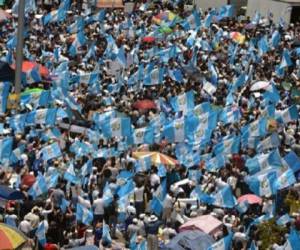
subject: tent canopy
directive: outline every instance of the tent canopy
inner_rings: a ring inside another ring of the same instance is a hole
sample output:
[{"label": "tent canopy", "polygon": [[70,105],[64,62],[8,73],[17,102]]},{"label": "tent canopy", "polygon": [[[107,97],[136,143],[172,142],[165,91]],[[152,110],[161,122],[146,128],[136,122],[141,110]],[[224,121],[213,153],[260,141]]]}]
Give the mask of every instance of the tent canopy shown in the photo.
[{"label": "tent canopy", "polygon": [[186,250],[184,249],[197,250],[207,249],[214,243],[214,239],[209,235],[198,230],[193,230],[191,231],[186,231],[182,232],[177,235],[168,243],[164,249],[167,250]]}]

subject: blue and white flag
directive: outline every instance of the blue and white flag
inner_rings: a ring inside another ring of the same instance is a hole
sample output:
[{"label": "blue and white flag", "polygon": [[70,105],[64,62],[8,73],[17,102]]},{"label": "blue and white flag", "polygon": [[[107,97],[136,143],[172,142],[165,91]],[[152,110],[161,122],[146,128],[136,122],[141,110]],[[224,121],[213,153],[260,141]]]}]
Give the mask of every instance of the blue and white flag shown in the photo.
[{"label": "blue and white flag", "polygon": [[231,233],[229,234],[220,240],[212,244],[207,250],[230,250],[231,248],[233,234]]},{"label": "blue and white flag", "polygon": [[280,96],[279,92],[273,83],[266,88],[264,93],[263,96],[265,100],[271,103],[277,104],[281,97]]},{"label": "blue and white flag", "polygon": [[28,71],[27,71],[23,73],[22,74],[22,83],[27,84],[37,83],[42,81],[41,75],[38,67],[36,67],[38,66],[34,67]]},{"label": "blue and white flag", "polygon": [[238,206],[237,204],[236,208],[240,214],[242,214],[246,213],[249,207],[249,204],[247,200],[245,200],[243,201],[238,203]]},{"label": "blue and white flag", "polygon": [[42,17],[43,25],[45,26],[50,23],[61,22],[65,20],[66,16],[66,10],[62,9],[59,8],[59,9],[51,11],[51,12],[47,14]]},{"label": "blue and white flag", "polygon": [[300,159],[294,151],[290,151],[288,154],[283,157],[282,161],[283,165],[292,169],[294,173],[295,171],[296,173],[299,169],[300,171]]},{"label": "blue and white flag", "polygon": [[54,125],[56,121],[56,116],[57,110],[56,108],[52,108],[50,109],[39,109],[31,112],[27,114],[26,119],[26,124],[32,125],[39,124]]},{"label": "blue and white flag", "polygon": [[285,226],[287,223],[291,222],[292,218],[288,215],[290,214],[285,213],[287,214],[282,215],[281,217],[276,220],[276,224],[280,226]]},{"label": "blue and white flag", "polygon": [[265,36],[261,38],[258,42],[258,47],[259,55],[261,56],[269,51],[269,48],[267,39]]},{"label": "blue and white flag", "polygon": [[27,114],[18,114],[14,116],[9,119],[9,124],[10,128],[16,132],[23,132],[25,127],[26,115]]},{"label": "blue and white flag", "polygon": [[80,179],[77,176],[75,172],[75,171],[73,163],[70,163],[64,174],[64,179],[71,183],[75,184],[79,184],[80,183]]},{"label": "blue and white flag", "polygon": [[300,236],[298,231],[294,229],[292,229],[288,237],[287,241],[284,245],[283,248],[285,250],[299,250],[300,248],[299,249]]},{"label": "blue and white flag", "polygon": [[271,135],[267,137],[263,140],[258,143],[257,147],[257,151],[259,152],[263,152],[263,151],[279,147],[280,145],[280,139],[277,133],[272,133]]},{"label": "blue and white flag", "polygon": [[77,33],[75,39],[71,45],[69,49],[69,54],[74,57],[75,56],[78,54],[79,50],[79,48],[83,46],[83,44],[84,46],[87,40],[84,33],[82,32],[84,31],[81,31]]},{"label": "blue and white flag", "polygon": [[154,142],[154,128],[151,126],[148,127],[140,128],[134,130],[133,138],[134,140],[134,144],[138,145],[139,144],[153,144]]},{"label": "blue and white flag", "polygon": [[70,202],[64,198],[63,197],[61,204],[60,203],[60,208],[63,213],[65,213],[70,204]]},{"label": "blue and white flag", "polygon": [[116,58],[120,65],[122,65],[122,67],[126,67],[127,63],[125,52],[124,48],[122,45],[121,48],[118,49],[117,58]]},{"label": "blue and white flag", "polygon": [[231,88],[231,91],[234,91],[241,87],[243,87],[246,82],[247,82],[248,78],[246,74],[244,73],[243,73],[239,75],[233,84]]},{"label": "blue and white flag", "polygon": [[45,176],[45,178],[47,185],[48,189],[55,188],[58,182],[59,176],[60,178],[60,174],[59,172],[55,170],[56,171],[51,172],[51,174],[48,174],[48,172]]},{"label": "blue and white flag", "polygon": [[299,116],[297,106],[295,105],[293,105],[288,108],[282,111],[276,111],[276,115],[275,113],[276,119],[277,121],[285,123],[285,124],[290,122],[293,121],[297,120]]},{"label": "blue and white flag", "polygon": [[189,168],[195,166],[199,164],[201,160],[199,153],[200,152],[195,152],[197,153],[189,153],[182,156],[178,159],[182,165],[183,165],[187,168]]},{"label": "blue and white flag", "polygon": [[82,16],[79,16],[75,19],[77,20],[73,23],[68,27],[67,26],[67,31],[70,33],[77,33],[83,30],[85,25],[84,20]]},{"label": "blue and white flag", "polygon": [[262,117],[245,126],[241,128],[242,134],[242,136],[247,137],[254,137],[252,136],[262,137],[266,135],[267,133],[267,128],[268,122],[267,118],[263,117]]},{"label": "blue and white flag", "polygon": [[227,139],[223,139],[220,143],[216,144],[213,148],[213,151],[215,155],[222,154],[220,153],[227,154],[235,154],[239,152],[240,148],[240,143],[241,139],[240,136],[234,136],[232,137]]},{"label": "blue and white flag", "polygon": [[6,112],[7,104],[7,100],[9,95],[10,85],[8,82],[0,82],[0,94],[1,92],[0,101],[0,113],[2,113],[2,114]]},{"label": "blue and white flag", "polygon": [[181,70],[177,68],[171,70],[170,68],[168,71],[169,77],[174,81],[179,82],[177,83],[182,83],[184,80],[184,78]]},{"label": "blue and white flag", "polygon": [[220,169],[225,166],[226,162],[226,158],[224,154],[219,154],[214,157],[210,159],[205,162],[205,169],[206,169],[211,172],[216,172]]},{"label": "blue and white flag", "polygon": [[98,82],[99,78],[99,72],[93,72],[89,73],[78,75],[72,78],[73,81],[75,82],[82,83],[86,84],[91,85]]},{"label": "blue and white flag", "polygon": [[111,244],[112,242],[111,236],[110,233],[110,228],[108,224],[104,224],[103,227],[102,241],[106,243],[107,244]]},{"label": "blue and white flag", "polygon": [[48,192],[48,189],[46,181],[43,175],[39,173],[39,175],[37,177],[35,182],[28,191],[28,194],[34,198],[32,199],[36,199],[39,196]]},{"label": "blue and white flag", "polygon": [[269,168],[274,168],[272,167],[278,168],[282,166],[281,156],[280,155],[278,150],[275,150],[271,152],[266,154],[257,154],[255,157],[247,159],[245,165],[251,175],[263,170],[265,170]]},{"label": "blue and white flag", "polygon": [[213,63],[211,63],[213,62],[209,60],[207,66],[208,64],[208,71],[209,71],[211,75],[210,80],[211,81],[213,85],[217,85],[218,83],[218,74],[216,69]]},{"label": "blue and white flag", "polygon": [[230,18],[234,16],[234,6],[232,5],[223,5],[225,6],[221,6],[221,8],[219,10],[218,20],[222,20],[224,18]]},{"label": "blue and white flag", "polygon": [[282,56],[281,62],[279,66],[279,69],[283,69],[292,65],[293,64],[290,57],[289,52],[287,49],[284,49]]},{"label": "blue and white flag", "polygon": [[127,180],[125,184],[119,187],[118,192],[117,190],[118,197],[120,197],[121,198],[126,196],[130,194],[134,191],[135,186],[133,181],[134,180],[130,179],[128,180]]},{"label": "blue and white flag", "polygon": [[183,20],[182,25],[185,30],[194,30],[200,27],[201,25],[201,19],[199,14],[195,9],[192,14],[188,17],[187,18],[186,20]]},{"label": "blue and white flag", "polygon": [[228,186],[230,185],[226,186],[217,192],[217,193],[211,196],[214,198],[213,205],[224,208],[233,208],[237,203],[236,199],[233,194],[230,186]]},{"label": "blue and white flag", "polygon": [[40,222],[37,229],[35,233],[36,238],[37,237],[38,241],[42,247],[43,246],[47,243],[46,237],[46,233],[45,224],[43,220],[42,222]]},{"label": "blue and white flag", "polygon": [[130,118],[124,117],[120,118],[113,118],[108,121],[104,124],[102,124],[101,129],[103,133],[104,136],[108,138],[117,137],[123,137],[127,136],[127,137],[131,136],[132,130],[131,126],[131,122]]},{"label": "blue and white flag", "polygon": [[136,172],[145,172],[151,169],[151,167],[152,161],[150,156],[145,156],[147,157],[140,158],[136,163]]},{"label": "blue and white flag", "polygon": [[86,17],[85,20],[86,24],[89,24],[93,22],[98,22],[102,23],[100,22],[104,21],[106,13],[106,9],[103,9],[101,10],[97,13],[91,16]]},{"label": "blue and white flag", "polygon": [[44,161],[47,161],[54,158],[60,157],[62,155],[61,150],[57,142],[56,142],[42,148],[40,151],[40,152],[42,155]]},{"label": "blue and white flag", "polygon": [[164,72],[164,68],[160,67],[161,68],[155,68],[150,72],[147,73],[149,74],[146,74],[143,82],[144,85],[148,86],[162,84],[163,82]]},{"label": "blue and white flag", "polygon": [[276,193],[276,189],[274,186],[274,184],[277,178],[277,174],[276,171],[268,171],[270,172],[262,173],[263,174],[258,173],[252,176],[249,176],[245,178],[247,184],[252,192],[259,196],[269,196]]},{"label": "blue and white flag", "polygon": [[186,135],[185,120],[181,118],[182,119],[178,119],[174,120],[168,124],[163,127],[163,136],[170,142],[184,142]]},{"label": "blue and white flag", "polygon": [[1,160],[5,159],[9,159],[11,155],[12,151],[13,143],[13,139],[10,137],[6,137],[8,138],[1,139],[0,142],[0,158]]},{"label": "blue and white flag", "polygon": [[219,120],[221,121],[225,124],[237,123],[241,118],[241,114],[239,109],[234,108],[226,108],[220,113]]},{"label": "blue and white flag", "polygon": [[27,145],[23,144],[19,146],[13,150],[10,156],[10,162],[12,163],[16,163],[22,159],[21,156],[23,153],[26,147],[26,146]]},{"label": "blue and white flag", "polygon": [[[31,12],[34,12],[36,9],[36,5],[35,0],[28,0],[26,1],[25,2],[25,13],[27,14]],[[18,12],[19,0],[16,0],[13,6],[12,7],[12,13],[16,15],[18,14]]]},{"label": "blue and white flag", "polygon": [[93,215],[92,211],[91,211],[79,203],[77,203],[76,210],[76,220],[81,222],[86,225],[90,225],[92,223],[93,219]]},{"label": "blue and white flag", "polygon": [[294,185],[292,184],[296,183],[296,179],[294,174],[292,170],[293,169],[289,169],[283,173],[277,178],[275,182],[275,187],[276,185],[277,190],[280,190],[288,187]]},{"label": "blue and white flag", "polygon": [[41,106],[47,107],[51,102],[50,103],[51,99],[50,91],[48,91],[47,90],[39,93],[35,93],[21,94],[20,99],[20,104],[23,105],[29,104],[33,105],[34,108],[37,108]]},{"label": "blue and white flag", "polygon": [[172,107],[175,112],[183,111],[183,113],[188,113],[188,112],[193,110],[194,108],[194,95],[193,91],[190,91],[183,94],[173,97],[170,99],[170,103]]},{"label": "blue and white flag", "polygon": [[275,30],[272,35],[271,40],[271,44],[273,48],[277,48],[280,42],[281,38],[281,36],[278,30]]}]

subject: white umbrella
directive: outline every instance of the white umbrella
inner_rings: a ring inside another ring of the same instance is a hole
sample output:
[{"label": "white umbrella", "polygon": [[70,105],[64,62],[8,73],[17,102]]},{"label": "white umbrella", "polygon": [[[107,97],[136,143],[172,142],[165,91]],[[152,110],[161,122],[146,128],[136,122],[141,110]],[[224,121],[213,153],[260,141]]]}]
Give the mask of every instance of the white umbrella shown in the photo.
[{"label": "white umbrella", "polygon": [[270,82],[264,81],[257,81],[259,82],[255,82],[251,87],[250,90],[252,91],[256,91],[262,89],[266,89],[270,84]]}]

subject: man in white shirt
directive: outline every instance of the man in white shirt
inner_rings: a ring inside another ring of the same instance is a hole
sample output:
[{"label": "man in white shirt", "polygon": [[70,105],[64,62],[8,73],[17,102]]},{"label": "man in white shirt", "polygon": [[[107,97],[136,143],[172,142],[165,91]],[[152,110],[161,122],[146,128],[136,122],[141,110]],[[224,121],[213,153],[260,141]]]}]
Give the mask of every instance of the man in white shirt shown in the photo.
[{"label": "man in white shirt", "polygon": [[101,222],[102,222],[104,213],[104,201],[102,197],[102,194],[98,194],[98,198],[94,200],[93,204],[94,212],[94,223]]},{"label": "man in white shirt", "polygon": [[24,220],[21,221],[19,225],[18,229],[25,234],[25,235],[30,236],[30,233],[33,229],[29,220],[24,219]]},{"label": "man in white shirt", "polygon": [[139,187],[137,187],[139,186],[135,187],[134,191],[134,195],[135,205],[137,216],[139,216],[142,212],[143,214],[144,208],[144,189],[145,189],[143,185]]}]

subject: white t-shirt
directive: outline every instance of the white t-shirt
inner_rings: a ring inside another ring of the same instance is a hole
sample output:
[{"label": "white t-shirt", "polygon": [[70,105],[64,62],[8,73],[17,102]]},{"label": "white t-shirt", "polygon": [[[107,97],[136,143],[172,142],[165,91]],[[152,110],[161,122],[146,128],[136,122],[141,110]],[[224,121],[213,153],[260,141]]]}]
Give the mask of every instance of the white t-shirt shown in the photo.
[{"label": "white t-shirt", "polygon": [[144,199],[144,186],[143,186],[139,188],[137,186],[134,191],[135,199],[136,202],[142,202]]},{"label": "white t-shirt", "polygon": [[104,202],[102,198],[99,198],[95,200],[93,204],[94,208],[94,214],[99,215],[103,215],[104,213]]},{"label": "white t-shirt", "polygon": [[18,229],[22,232],[26,234],[27,234],[33,230],[33,229],[30,222],[26,220],[24,220],[20,222]]},{"label": "white t-shirt", "polygon": [[156,174],[151,174],[150,179],[150,183],[152,187],[158,184],[160,184],[160,177]]}]

